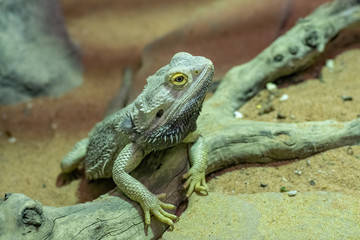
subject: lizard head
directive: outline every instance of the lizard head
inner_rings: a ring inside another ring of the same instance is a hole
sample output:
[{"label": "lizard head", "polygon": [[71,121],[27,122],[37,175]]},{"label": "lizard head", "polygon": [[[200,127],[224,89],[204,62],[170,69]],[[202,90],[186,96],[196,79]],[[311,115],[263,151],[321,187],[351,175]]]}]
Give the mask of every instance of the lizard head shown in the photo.
[{"label": "lizard head", "polygon": [[190,132],[196,130],[196,120],[200,112],[208,87],[212,80],[214,69],[212,62],[204,57],[192,55],[184,52],[181,52],[174,55],[169,64],[161,68],[153,75],[147,79],[147,84],[142,92],[135,101],[132,116],[135,130],[143,136],[145,142],[160,146],[164,148],[179,142]]}]

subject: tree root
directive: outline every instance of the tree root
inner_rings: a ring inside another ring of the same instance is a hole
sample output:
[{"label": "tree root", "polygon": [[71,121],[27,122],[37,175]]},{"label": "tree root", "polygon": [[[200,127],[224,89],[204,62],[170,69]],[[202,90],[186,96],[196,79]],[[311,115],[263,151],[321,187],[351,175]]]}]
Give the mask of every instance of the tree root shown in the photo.
[{"label": "tree root", "polygon": [[293,123],[278,123],[262,122],[239,120],[229,120],[227,124],[220,130],[215,131],[205,137],[209,150],[209,155],[207,173],[211,172],[240,163],[263,163],[307,157],[316,153],[335,148],[348,145],[355,145],[360,143],[360,118],[352,121],[343,123],[330,120],[319,122]]},{"label": "tree root", "polygon": [[327,43],[340,33],[340,31],[352,25],[360,23],[360,3],[356,0],[336,0],[321,6],[311,14],[305,18],[299,19],[295,26],[276,40],[256,57],[250,61],[240,66],[236,66],[229,70],[222,80],[218,88],[213,97],[204,104],[204,112],[212,112],[216,109],[229,116],[251,98],[264,88],[267,83],[299,71],[311,65],[323,52]]}]

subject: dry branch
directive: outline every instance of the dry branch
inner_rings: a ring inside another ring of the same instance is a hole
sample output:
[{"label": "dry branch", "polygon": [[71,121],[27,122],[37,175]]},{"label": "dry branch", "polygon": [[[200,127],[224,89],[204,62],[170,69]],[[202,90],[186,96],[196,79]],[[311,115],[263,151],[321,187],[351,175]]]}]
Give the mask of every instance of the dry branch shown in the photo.
[{"label": "dry branch", "polygon": [[[323,51],[327,43],[343,29],[354,23],[360,23],[360,1],[350,0],[338,0],[322,6],[305,19],[299,20],[295,27],[281,37],[250,62],[233,68],[226,74],[214,96],[204,104],[203,112],[198,121],[198,127],[205,137],[209,150],[208,173],[237,163],[250,162],[266,162],[305,157],[318,152],[345,145],[360,144],[360,119],[342,123],[331,121],[302,123],[298,124],[282,124],[237,120],[233,116],[233,112],[264,87],[266,83],[295,72],[311,64]],[[0,222],[4,214],[8,220],[0,225],[7,224],[4,233],[0,227],[0,236],[18,238],[23,233],[30,239],[147,239],[160,237],[166,227],[153,218],[151,226],[144,230],[142,211],[139,205],[128,200],[121,194],[114,192],[91,202],[61,208],[47,207],[41,208],[41,204],[20,194],[9,196],[7,200],[0,202]],[[154,193],[167,192],[168,198],[164,201],[177,205],[184,199],[184,193],[179,177],[188,169],[187,160],[187,146],[182,144],[168,150],[150,154],[132,174],[141,181]],[[115,194],[121,197],[110,196]]]},{"label": "dry branch", "polygon": [[229,116],[252,97],[264,88],[265,84],[273,81],[280,77],[294,73],[312,64],[317,57],[322,54],[327,43],[337,35],[340,31],[349,26],[360,22],[360,1],[356,0],[338,0],[322,5],[310,15],[304,19],[300,19],[292,29],[279,38],[252,60],[242,65],[233,67],[223,78],[218,88],[213,97],[206,102],[204,106],[204,112],[213,112],[215,109]]},{"label": "dry branch", "polygon": [[232,120],[229,119],[221,130],[214,131],[205,138],[209,149],[209,155],[207,172],[209,173],[233,165],[241,163],[263,163],[300,158],[304,158],[319,152],[343,146],[360,144],[360,119],[342,123],[330,120],[321,122],[291,123],[278,123]]}]

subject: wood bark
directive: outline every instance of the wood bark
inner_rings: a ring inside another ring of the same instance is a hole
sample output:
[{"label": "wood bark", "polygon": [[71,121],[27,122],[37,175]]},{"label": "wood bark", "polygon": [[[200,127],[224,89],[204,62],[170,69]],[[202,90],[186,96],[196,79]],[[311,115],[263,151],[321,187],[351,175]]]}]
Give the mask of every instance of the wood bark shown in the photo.
[{"label": "wood bark", "polygon": [[[288,159],[302,158],[323,151],[342,146],[360,144],[360,119],[342,123],[330,120],[319,122],[293,123],[285,124],[239,120],[234,118],[234,112],[267,84],[281,77],[294,73],[312,64],[315,58],[323,52],[327,43],[345,28],[360,22],[360,1],[350,0],[339,0],[324,4],[307,17],[298,21],[292,29],[278,39],[250,62],[233,68],[225,75],[214,95],[204,103],[203,112],[198,120],[198,128],[203,135],[208,146],[209,154],[207,173],[240,163],[263,163]],[[17,228],[22,230],[13,232],[0,230],[0,236],[21,236],[23,230],[28,239],[39,236],[43,239],[148,239],[159,238],[167,226],[158,222],[153,216],[151,227],[144,229],[142,210],[138,204],[128,200],[124,195],[115,190],[94,201],[61,208],[45,207],[21,194],[15,194],[8,196],[6,201],[0,202],[0,212],[12,221],[6,221],[7,229]],[[168,196],[165,201],[178,206],[184,199],[185,192],[179,179],[189,168],[187,158],[188,145],[181,144],[173,148],[150,154],[132,174],[149,188],[154,193],[166,192]]]}]

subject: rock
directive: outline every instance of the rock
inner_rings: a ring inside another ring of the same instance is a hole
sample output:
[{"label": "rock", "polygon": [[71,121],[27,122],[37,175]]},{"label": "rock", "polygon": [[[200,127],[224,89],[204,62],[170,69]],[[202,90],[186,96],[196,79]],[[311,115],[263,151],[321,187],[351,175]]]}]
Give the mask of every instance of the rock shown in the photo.
[{"label": "rock", "polygon": [[286,116],[281,113],[278,113],[277,115],[277,119],[286,119]]},{"label": "rock", "polygon": [[266,84],[266,89],[270,92],[275,92],[277,89],[277,85],[271,82],[270,82]]},{"label": "rock", "polygon": [[342,97],[341,95],[341,97],[344,102],[347,101],[352,101],[353,100],[352,96],[343,95]]},{"label": "rock", "polygon": [[289,98],[290,97],[286,94],[283,94],[279,99],[279,101],[287,101]]},{"label": "rock", "polygon": [[58,96],[72,88],[81,84],[82,80],[82,69],[77,48],[71,43],[65,28],[60,9],[57,0],[0,0],[0,104],[9,104],[27,100],[33,97],[48,95],[54,96]]},{"label": "rock", "polygon": [[244,118],[243,117],[243,114],[241,112],[237,111],[235,111],[234,114],[235,118],[240,119]]},{"label": "rock", "polygon": [[291,190],[293,191],[289,191],[287,192],[289,197],[293,197],[297,195],[297,191],[295,190]]},{"label": "rock", "polygon": [[299,193],[294,197],[289,197],[287,193],[273,193],[243,194],[236,196],[229,196],[214,192],[206,196],[201,196],[193,195],[190,200],[187,210],[181,215],[172,232],[165,232],[162,238],[166,240],[177,239],[356,239],[360,234],[360,200],[354,197],[338,193],[326,192],[315,192]]}]

